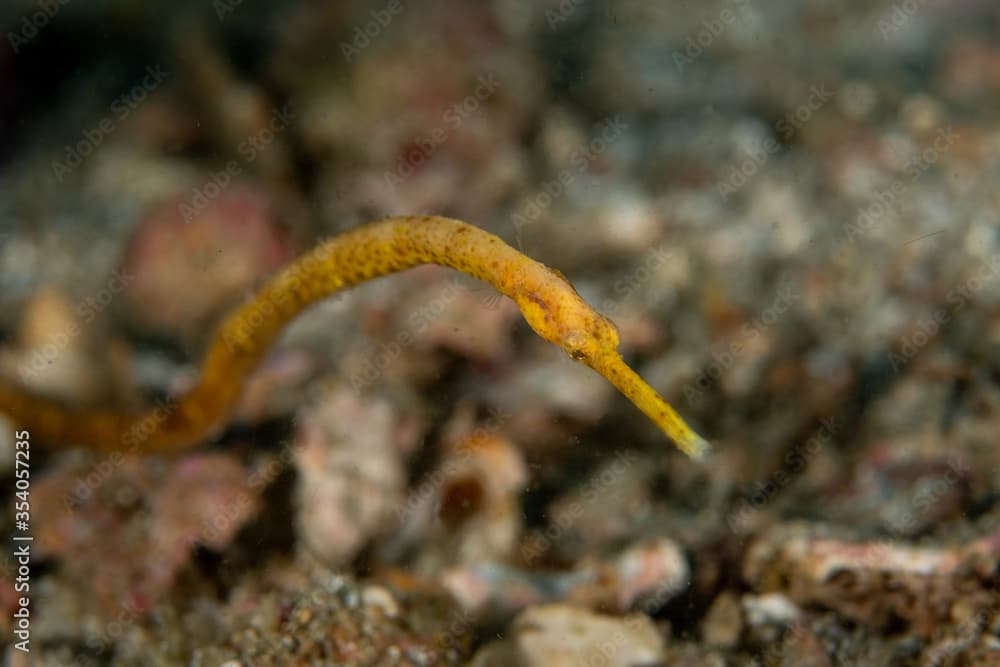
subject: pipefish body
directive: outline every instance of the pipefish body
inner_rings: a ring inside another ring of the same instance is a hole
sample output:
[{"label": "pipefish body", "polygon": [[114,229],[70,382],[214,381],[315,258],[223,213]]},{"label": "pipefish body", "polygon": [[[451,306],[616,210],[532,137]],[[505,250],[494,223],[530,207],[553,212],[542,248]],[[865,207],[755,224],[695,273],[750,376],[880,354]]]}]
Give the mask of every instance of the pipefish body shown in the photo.
[{"label": "pipefish body", "polygon": [[110,410],[75,409],[0,383],[0,412],[7,414],[18,428],[27,429],[37,441],[78,444],[103,451],[172,452],[199,444],[224,426],[240,397],[244,383],[288,323],[312,304],[336,292],[373,279],[427,263],[446,266],[485,281],[515,301],[529,325],[541,337],[561,347],[573,359],[600,373],[654,422],[688,457],[702,458],[709,447],[653,388],[626,364],[618,352],[619,335],[615,325],[588,305],[561,273],[518,252],[496,236],[463,222],[438,216],[402,216],[370,223],[325,241],[276,274],[252,299],[234,311],[220,326],[204,358],[198,383],[176,400],[135,414]]}]

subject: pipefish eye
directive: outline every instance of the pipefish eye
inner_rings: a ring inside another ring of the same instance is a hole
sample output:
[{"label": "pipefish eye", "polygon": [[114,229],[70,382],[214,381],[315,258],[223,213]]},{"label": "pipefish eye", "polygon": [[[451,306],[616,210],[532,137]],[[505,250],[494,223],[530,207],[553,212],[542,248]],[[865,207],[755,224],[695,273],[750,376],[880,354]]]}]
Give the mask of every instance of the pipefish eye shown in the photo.
[{"label": "pipefish eye", "polygon": [[584,359],[588,356],[584,350],[586,346],[586,340],[577,332],[570,332],[562,339],[561,346],[572,359],[579,361]]}]

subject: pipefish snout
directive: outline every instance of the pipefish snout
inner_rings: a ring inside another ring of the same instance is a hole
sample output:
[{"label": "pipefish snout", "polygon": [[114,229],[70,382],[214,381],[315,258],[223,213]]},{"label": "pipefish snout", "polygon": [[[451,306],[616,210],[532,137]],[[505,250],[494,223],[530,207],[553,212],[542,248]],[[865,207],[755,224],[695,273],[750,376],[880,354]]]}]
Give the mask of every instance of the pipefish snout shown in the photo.
[{"label": "pipefish snout", "polygon": [[561,273],[516,251],[496,236],[460,221],[436,216],[402,216],[370,223],[325,241],[274,276],[252,299],[237,309],[221,324],[205,356],[197,384],[175,401],[136,413],[70,408],[10,386],[0,385],[0,411],[8,415],[17,427],[28,429],[37,441],[77,444],[104,451],[174,451],[200,443],[225,424],[241,395],[243,385],[289,321],[316,302],[336,292],[373,279],[428,262],[450,267],[489,283],[516,302],[531,328],[546,340],[560,346],[568,355],[604,376],[654,422],[688,456],[700,459],[708,450],[708,444],[688,426],[673,408],[624,361],[618,352],[619,336],[615,325],[585,302]]}]

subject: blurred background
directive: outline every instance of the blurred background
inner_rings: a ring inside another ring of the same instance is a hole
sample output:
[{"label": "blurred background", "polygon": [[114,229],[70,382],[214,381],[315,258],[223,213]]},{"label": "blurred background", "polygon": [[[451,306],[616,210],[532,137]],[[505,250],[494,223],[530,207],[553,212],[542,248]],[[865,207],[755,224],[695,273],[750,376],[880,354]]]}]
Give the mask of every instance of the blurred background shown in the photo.
[{"label": "blurred background", "polygon": [[[620,326],[623,356],[715,446],[706,463],[692,463],[606,381],[531,333],[513,304],[484,284],[439,267],[421,267],[332,297],[297,319],[252,379],[230,427],[204,446],[176,457],[142,457],[140,447],[110,456],[32,443],[31,655],[16,649],[17,561],[5,556],[0,582],[4,651],[9,665],[1000,665],[1000,234],[1000,39],[1000,7],[987,0],[619,2],[605,0],[136,2],[125,0],[10,0],[0,10],[0,378],[79,407],[165,405],[191,385],[218,321],[280,267],[323,240],[381,216],[441,213],[481,227],[568,276],[583,296]],[[14,441],[0,438],[4,535],[14,528]]]}]

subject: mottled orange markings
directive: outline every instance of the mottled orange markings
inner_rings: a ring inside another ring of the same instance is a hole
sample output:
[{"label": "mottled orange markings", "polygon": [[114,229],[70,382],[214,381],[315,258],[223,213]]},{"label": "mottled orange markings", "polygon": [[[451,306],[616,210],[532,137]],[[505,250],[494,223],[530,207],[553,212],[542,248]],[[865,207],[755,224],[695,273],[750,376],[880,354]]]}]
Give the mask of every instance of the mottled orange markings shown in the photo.
[{"label": "mottled orange markings", "polygon": [[171,406],[134,414],[87,409],[72,409],[8,386],[0,386],[0,410],[40,441],[81,445],[108,451],[133,450],[147,452],[177,450],[203,442],[226,423],[249,376],[290,320],[314,303],[337,291],[427,262],[447,266],[488,282],[516,302],[530,326],[543,338],[561,347],[569,356],[603,375],[666,433],[688,455],[699,459],[709,448],[662,397],[636,374],[618,354],[619,335],[615,325],[588,305],[561,273],[521,254],[495,236],[468,224],[441,217],[393,217],[366,225],[324,242],[276,275],[260,292],[226,319],[218,331],[203,361],[199,382]]}]

